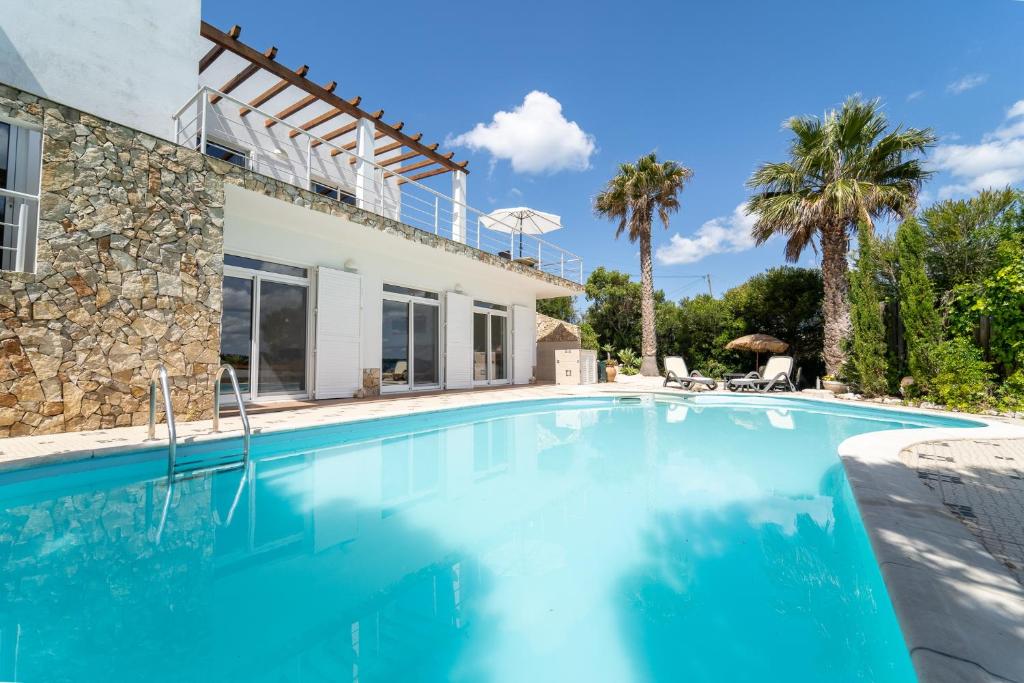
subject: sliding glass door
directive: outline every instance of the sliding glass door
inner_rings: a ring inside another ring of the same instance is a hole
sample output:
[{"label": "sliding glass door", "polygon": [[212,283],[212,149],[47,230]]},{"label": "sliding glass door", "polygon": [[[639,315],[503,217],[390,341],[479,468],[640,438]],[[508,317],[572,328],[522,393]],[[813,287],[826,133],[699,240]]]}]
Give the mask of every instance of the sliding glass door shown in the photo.
[{"label": "sliding glass door", "polygon": [[473,376],[475,384],[499,384],[508,383],[508,322],[506,306],[477,301],[475,305],[473,325]]},{"label": "sliding glass door", "polygon": [[[307,269],[232,255],[225,255],[224,296],[221,343],[221,361],[234,365],[244,400],[281,397],[308,398],[308,366],[309,283]],[[222,381],[221,394],[233,395],[226,376]]]},{"label": "sliding glass door", "polygon": [[384,285],[384,296],[382,304],[382,389],[386,391],[437,388],[440,384],[440,374],[439,301],[436,293],[393,285]]}]

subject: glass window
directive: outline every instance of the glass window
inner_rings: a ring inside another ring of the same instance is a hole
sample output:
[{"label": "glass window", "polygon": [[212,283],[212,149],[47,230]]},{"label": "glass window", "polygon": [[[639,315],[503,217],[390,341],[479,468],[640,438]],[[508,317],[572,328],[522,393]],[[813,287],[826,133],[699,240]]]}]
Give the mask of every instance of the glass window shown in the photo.
[{"label": "glass window", "polygon": [[307,286],[262,280],[260,284],[259,319],[259,395],[306,392],[307,306]]},{"label": "glass window", "polygon": [[502,311],[507,311],[507,306],[495,304],[487,302],[479,301],[474,301],[474,306],[480,308],[485,308],[493,310]]},{"label": "glass window", "polygon": [[390,284],[383,284],[383,290],[387,292],[428,299],[437,300],[439,298],[437,293]]},{"label": "glass window", "polygon": [[490,315],[491,323],[491,351],[493,367],[491,377],[492,380],[503,380],[507,379],[506,356],[506,337],[507,317],[499,315]]},{"label": "glass window", "polygon": [[473,377],[474,381],[484,381],[488,380],[488,368],[487,357],[488,341],[487,337],[488,333],[487,313],[474,313],[473,328]]},{"label": "glass window", "polygon": [[252,258],[245,257],[229,254],[225,254],[224,261],[225,265],[297,277],[304,278],[308,277],[308,270],[305,268],[275,263]]},{"label": "glass window", "polygon": [[382,384],[392,386],[409,384],[409,306],[407,302],[383,299],[382,322]]},{"label": "glass window", "polygon": [[207,140],[205,153],[209,156],[226,161],[232,164],[243,168],[247,167],[248,154],[242,150],[235,149],[223,144]]},{"label": "glass window", "polygon": [[335,199],[339,199],[339,189],[335,187],[317,182],[319,181],[311,181],[311,190],[316,193],[322,195]]},{"label": "glass window", "polygon": [[[231,364],[235,369],[243,398],[250,393],[251,373],[253,292],[253,279],[225,276],[223,286],[223,305],[220,362]],[[222,394],[232,394],[232,389],[229,378],[225,375],[222,379],[221,390]]]},{"label": "glass window", "polygon": [[[0,121],[0,270],[35,271],[42,146],[41,132],[21,126]],[[5,195],[2,191],[8,191],[31,197]]]},{"label": "glass window", "polygon": [[413,307],[414,371],[413,384],[418,385],[426,385],[439,384],[439,306],[429,304],[415,303]]}]

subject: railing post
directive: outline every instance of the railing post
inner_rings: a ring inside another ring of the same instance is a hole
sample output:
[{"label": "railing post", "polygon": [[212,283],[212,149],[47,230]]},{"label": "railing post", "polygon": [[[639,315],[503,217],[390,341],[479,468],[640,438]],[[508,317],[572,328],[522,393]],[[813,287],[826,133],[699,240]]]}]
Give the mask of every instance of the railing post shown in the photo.
[{"label": "railing post", "polygon": [[312,138],[307,135],[306,137],[307,141],[306,160],[305,189],[312,190],[312,172],[311,168],[312,160]]},{"label": "railing post", "polygon": [[565,274],[565,270],[564,263],[565,259],[564,252],[560,254],[560,275],[564,280]]},{"label": "railing post", "polygon": [[25,265],[27,241],[28,223],[28,204],[23,199],[19,203],[17,226],[17,231],[15,259],[15,270],[19,272],[26,272]]},{"label": "railing post", "polygon": [[476,228],[476,248],[480,250],[481,238],[481,220],[479,216],[478,218]]},{"label": "railing post", "polygon": [[439,235],[439,196],[435,195],[434,220],[435,235]]},{"label": "railing post", "polygon": [[201,109],[200,116],[200,145],[199,152],[205,154],[207,146],[207,104],[208,100],[207,91],[204,87],[199,101]]},{"label": "railing post", "polygon": [[383,169],[377,169],[380,176],[379,192],[380,200],[380,213],[382,216],[386,216],[385,209],[385,197],[384,193],[385,189],[385,173]]},{"label": "railing post", "polygon": [[457,242],[466,243],[467,239],[467,229],[466,224],[467,210],[466,201],[467,197],[466,174],[463,170],[452,171],[452,216],[451,239]]}]

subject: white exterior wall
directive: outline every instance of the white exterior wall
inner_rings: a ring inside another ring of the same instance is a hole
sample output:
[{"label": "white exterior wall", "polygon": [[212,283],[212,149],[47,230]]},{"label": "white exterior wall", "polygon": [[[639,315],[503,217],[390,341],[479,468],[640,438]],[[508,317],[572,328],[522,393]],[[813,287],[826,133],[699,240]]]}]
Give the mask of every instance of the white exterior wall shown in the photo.
[{"label": "white exterior wall", "polygon": [[172,137],[171,115],[193,95],[198,87],[197,64],[202,54],[200,27],[200,0],[106,0],[84,3],[67,0],[5,1],[0,17],[0,81],[64,104],[164,138]]},{"label": "white exterior wall", "polygon": [[[263,196],[229,185],[226,189],[225,214],[225,252],[287,264],[309,267],[354,268],[361,277],[362,305],[362,363],[364,369],[381,367],[381,304],[384,283],[434,291],[440,295],[442,327],[440,345],[444,350],[444,293],[458,289],[473,299],[509,306],[510,320],[512,307],[518,305],[534,310],[537,298],[566,295],[572,292],[532,277],[492,266],[467,256],[453,253],[359,225],[339,217],[334,217]],[[530,354],[531,364],[535,353],[535,337],[531,336],[524,353]],[[441,376],[443,380],[444,365],[442,360]]]}]

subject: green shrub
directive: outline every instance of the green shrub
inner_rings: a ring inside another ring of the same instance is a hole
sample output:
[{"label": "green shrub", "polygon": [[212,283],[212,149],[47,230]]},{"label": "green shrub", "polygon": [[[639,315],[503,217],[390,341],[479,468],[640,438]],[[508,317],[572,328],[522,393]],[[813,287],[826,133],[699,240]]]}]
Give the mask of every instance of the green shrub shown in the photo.
[{"label": "green shrub", "polygon": [[961,411],[976,411],[986,406],[990,400],[991,377],[991,364],[983,360],[980,349],[966,339],[959,338],[939,343],[931,350],[930,355],[937,373],[931,378],[928,395],[935,402]]},{"label": "green shrub", "polygon": [[996,404],[998,409],[1002,411],[1024,411],[1024,367],[1022,367],[1008,377],[998,388],[996,392]]},{"label": "green shrub", "polygon": [[702,363],[699,369],[705,376],[717,379],[722,379],[727,374],[732,372],[731,367],[714,359],[708,359]]},{"label": "green shrub", "polygon": [[632,349],[623,349],[618,352],[619,366],[621,372],[625,375],[634,375],[638,373],[641,366],[642,360]]},{"label": "green shrub", "polygon": [[599,351],[599,340],[597,335],[592,326],[588,322],[584,322],[580,326],[581,346],[584,349]]}]

